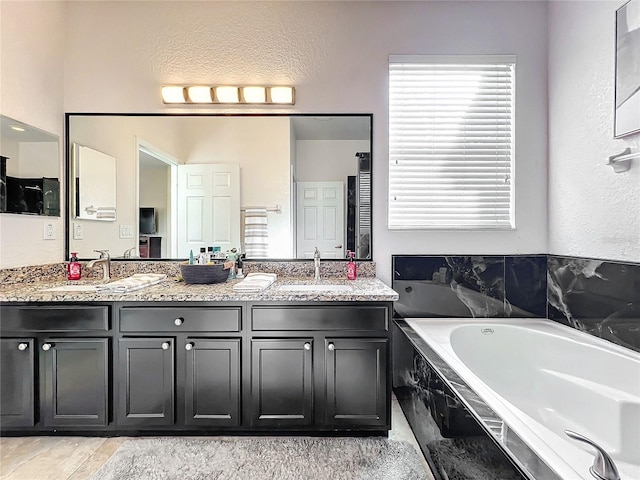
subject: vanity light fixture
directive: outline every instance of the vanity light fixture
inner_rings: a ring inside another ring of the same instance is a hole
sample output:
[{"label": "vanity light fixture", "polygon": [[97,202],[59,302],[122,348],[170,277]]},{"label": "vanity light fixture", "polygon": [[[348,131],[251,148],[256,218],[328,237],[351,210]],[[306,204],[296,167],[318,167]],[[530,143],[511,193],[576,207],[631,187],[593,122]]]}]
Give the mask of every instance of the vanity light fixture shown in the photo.
[{"label": "vanity light fixture", "polygon": [[216,104],[291,105],[295,104],[295,88],[290,86],[211,86],[201,85],[187,86],[171,85],[162,87],[162,99],[164,104]]}]

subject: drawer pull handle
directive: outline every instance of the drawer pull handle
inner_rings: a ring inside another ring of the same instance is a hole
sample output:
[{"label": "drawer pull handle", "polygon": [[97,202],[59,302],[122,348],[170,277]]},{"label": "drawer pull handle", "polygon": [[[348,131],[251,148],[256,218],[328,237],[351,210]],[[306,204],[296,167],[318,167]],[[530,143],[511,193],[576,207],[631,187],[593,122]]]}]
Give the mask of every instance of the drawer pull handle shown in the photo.
[{"label": "drawer pull handle", "polygon": [[185,346],[185,350],[189,351],[193,349],[194,345],[193,343],[187,343]]},{"label": "drawer pull handle", "polygon": [[28,344],[26,343],[19,343],[17,348],[18,348],[19,351],[24,351],[28,348]]},{"label": "drawer pull handle", "polygon": [[329,343],[327,348],[328,348],[329,351],[334,351],[335,349],[335,345],[333,343]]},{"label": "drawer pull handle", "polygon": [[164,350],[168,350],[170,346],[170,343],[168,342],[164,342],[163,344],[162,342],[161,348]]},{"label": "drawer pull handle", "polygon": [[180,317],[179,317],[174,320],[174,324],[177,326],[183,325],[184,319]]},{"label": "drawer pull handle", "polygon": [[45,351],[49,351],[52,346],[52,345],[48,343],[44,343],[42,346],[42,350]]},{"label": "drawer pull handle", "polygon": [[307,351],[311,350],[311,343],[307,342],[304,345],[304,350],[308,350]]}]

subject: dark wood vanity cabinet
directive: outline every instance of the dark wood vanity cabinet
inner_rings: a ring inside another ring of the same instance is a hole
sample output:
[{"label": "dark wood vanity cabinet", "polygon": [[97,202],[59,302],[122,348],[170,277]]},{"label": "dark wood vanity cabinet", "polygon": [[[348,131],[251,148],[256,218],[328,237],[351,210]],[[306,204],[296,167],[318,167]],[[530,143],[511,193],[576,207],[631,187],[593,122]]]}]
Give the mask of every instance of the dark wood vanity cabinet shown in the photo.
[{"label": "dark wood vanity cabinet", "polygon": [[3,430],[9,429],[49,431],[58,428],[66,428],[71,430],[88,429],[105,429],[108,425],[111,405],[110,396],[111,349],[110,305],[86,305],[30,304],[26,305],[2,305],[0,311],[1,354],[0,399],[0,425]]},{"label": "dark wood vanity cabinet", "polygon": [[170,304],[163,307],[131,304],[119,308],[118,371],[118,406],[116,423],[119,429],[185,429],[189,430],[239,426],[241,398],[241,306],[189,306]]},{"label": "dark wood vanity cabinet", "polygon": [[389,394],[386,387],[389,374],[387,363],[389,341],[385,338],[325,338],[325,352],[325,424],[336,428],[343,427],[356,428],[357,426],[382,427],[389,424],[390,420],[388,416]]},{"label": "dark wood vanity cabinet", "polygon": [[123,302],[109,303],[90,302],[84,303],[0,304],[0,427],[3,432],[90,432],[109,431],[127,435],[137,431],[158,432],[328,432],[365,431],[383,433],[390,428],[389,322],[392,302]]},{"label": "dark wood vanity cabinet", "polygon": [[119,427],[141,427],[146,426],[169,427],[174,424],[175,363],[174,365],[175,347],[173,338],[160,337],[156,338],[121,338],[118,342],[118,396],[117,423]]},{"label": "dark wood vanity cabinet", "polygon": [[255,426],[285,428],[296,426],[308,426],[314,423],[313,413],[314,401],[313,338],[300,338],[272,339],[259,338],[251,340],[251,424]]},{"label": "dark wood vanity cabinet", "polygon": [[307,427],[312,430],[387,430],[390,426],[390,377],[388,357],[390,308],[384,304],[349,305],[317,304],[275,305],[255,304],[251,306],[251,380],[250,384],[251,422],[252,427],[269,427],[281,429]]},{"label": "dark wood vanity cabinet", "polygon": [[32,427],[35,423],[36,362],[35,349],[35,340],[31,338],[17,337],[19,338],[0,338],[0,424],[4,427]]},{"label": "dark wood vanity cabinet", "polygon": [[41,346],[42,368],[41,372],[44,388],[41,405],[44,426],[49,427],[73,426],[78,427],[108,426],[109,392],[109,338],[54,338],[45,338]]}]

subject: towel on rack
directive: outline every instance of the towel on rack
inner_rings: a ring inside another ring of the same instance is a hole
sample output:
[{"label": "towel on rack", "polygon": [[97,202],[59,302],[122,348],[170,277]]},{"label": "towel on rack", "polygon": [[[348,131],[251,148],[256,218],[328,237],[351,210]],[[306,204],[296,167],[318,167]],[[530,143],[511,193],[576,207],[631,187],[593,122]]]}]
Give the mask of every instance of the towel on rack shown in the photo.
[{"label": "towel on rack", "polygon": [[126,293],[144,288],[161,282],[167,278],[167,274],[134,274],[132,276],[106,284],[97,286],[95,291],[102,293]]},{"label": "towel on rack", "polygon": [[237,292],[258,292],[267,288],[277,280],[277,274],[269,273],[250,273],[240,282],[233,286],[233,290]]},{"label": "towel on rack", "polygon": [[116,219],[116,208],[114,207],[98,207],[96,210],[96,218],[107,219]]},{"label": "towel on rack", "polygon": [[268,236],[267,207],[252,207],[245,210],[244,224],[245,222],[244,235],[246,258],[266,258],[268,255]]}]

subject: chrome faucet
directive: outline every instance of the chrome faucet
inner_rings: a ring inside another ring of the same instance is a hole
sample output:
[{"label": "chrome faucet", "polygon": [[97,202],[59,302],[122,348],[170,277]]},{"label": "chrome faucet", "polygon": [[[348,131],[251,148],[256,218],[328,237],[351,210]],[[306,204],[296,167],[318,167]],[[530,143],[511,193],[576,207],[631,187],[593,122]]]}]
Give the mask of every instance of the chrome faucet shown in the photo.
[{"label": "chrome faucet", "polygon": [[127,259],[132,258],[132,252],[134,252],[135,251],[137,247],[132,247],[124,251],[123,258]]},{"label": "chrome faucet", "polygon": [[314,280],[320,280],[320,253],[317,246],[316,248],[315,246],[315,251],[313,256],[314,262]]},{"label": "chrome faucet", "polygon": [[99,264],[102,266],[103,272],[103,280],[107,282],[110,278],[110,256],[107,250],[93,250],[96,252],[100,253],[100,258],[89,261],[86,266],[88,268],[92,268],[94,265]]},{"label": "chrome faucet", "polygon": [[620,480],[620,476],[614,462],[604,449],[588,438],[575,432],[568,430],[564,430],[565,434],[574,439],[585,443],[595,448],[596,452],[593,465],[591,466],[589,470],[592,475],[599,480]]}]

